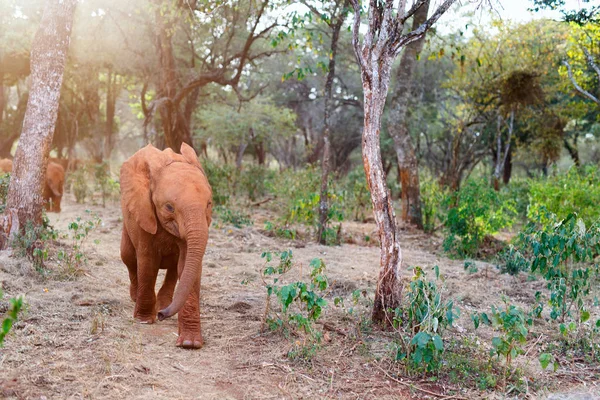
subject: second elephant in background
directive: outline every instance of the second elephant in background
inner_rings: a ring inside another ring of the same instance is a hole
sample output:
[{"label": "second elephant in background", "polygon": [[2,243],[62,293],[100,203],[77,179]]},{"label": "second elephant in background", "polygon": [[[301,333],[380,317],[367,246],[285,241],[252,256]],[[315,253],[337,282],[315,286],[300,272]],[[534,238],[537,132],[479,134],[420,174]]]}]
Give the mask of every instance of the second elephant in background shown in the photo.
[{"label": "second elephant in background", "polygon": [[63,195],[63,191],[65,178],[65,170],[59,163],[49,162],[47,167],[45,185],[44,183],[43,197],[45,204],[46,210],[52,212],[61,212],[61,200]]}]

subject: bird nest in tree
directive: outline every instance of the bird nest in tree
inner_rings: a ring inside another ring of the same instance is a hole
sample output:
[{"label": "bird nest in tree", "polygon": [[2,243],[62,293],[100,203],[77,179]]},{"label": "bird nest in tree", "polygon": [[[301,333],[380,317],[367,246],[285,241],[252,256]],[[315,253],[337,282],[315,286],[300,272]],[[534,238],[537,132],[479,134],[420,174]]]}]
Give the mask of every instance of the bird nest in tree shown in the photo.
[{"label": "bird nest in tree", "polygon": [[543,92],[538,80],[538,76],[537,74],[525,71],[514,71],[502,81],[500,91],[502,104],[507,106],[520,105],[529,105],[537,103],[543,99]]}]

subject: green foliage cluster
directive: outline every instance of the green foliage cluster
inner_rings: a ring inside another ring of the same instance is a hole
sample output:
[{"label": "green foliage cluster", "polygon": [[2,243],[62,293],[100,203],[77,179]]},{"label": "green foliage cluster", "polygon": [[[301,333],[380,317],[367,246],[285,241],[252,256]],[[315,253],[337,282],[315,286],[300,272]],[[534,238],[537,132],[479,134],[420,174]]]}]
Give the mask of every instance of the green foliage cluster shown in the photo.
[{"label": "green foliage cluster", "polygon": [[[435,281],[428,281],[425,272],[419,267],[415,267],[413,271],[414,275],[407,289],[403,306],[395,309],[392,324],[399,333],[400,339],[396,352],[396,360],[408,360],[409,367],[417,371],[431,372],[440,368],[444,345],[442,337],[444,330],[451,326],[459,314],[452,301],[443,302],[440,290]],[[440,279],[438,266],[434,267],[436,280]]]},{"label": "green foliage cluster", "polygon": [[503,228],[510,227],[514,222],[516,214],[515,203],[513,199],[506,197],[503,193],[493,190],[489,183],[482,180],[469,179],[464,184],[462,188],[445,199],[443,205],[449,209],[445,222],[446,237],[443,244],[445,250],[460,257],[471,257],[475,256],[485,237],[494,234]]},{"label": "green foliage cluster", "polygon": [[[305,344],[316,345],[321,341],[322,333],[315,328],[315,323],[320,317],[327,302],[324,298],[325,292],[329,286],[329,282],[325,272],[326,266],[322,259],[314,258],[309,265],[310,270],[308,283],[302,280],[288,283],[284,283],[284,275],[290,271],[295,265],[293,261],[293,255],[291,249],[280,253],[265,252],[260,256],[265,259],[265,266],[262,272],[262,276],[267,292],[267,303],[264,320],[271,330],[283,331],[285,335],[304,333]],[[277,264],[270,264],[273,260]]]},{"label": "green foliage cluster", "polygon": [[560,220],[575,212],[587,225],[600,218],[600,209],[597,202],[600,197],[600,170],[596,167],[590,167],[579,170],[572,168],[565,174],[558,173],[550,176],[546,179],[530,180],[529,187],[530,204],[527,217],[534,219],[544,214],[542,210],[544,208],[556,215]]},{"label": "green foliage cluster", "polygon": [[436,180],[430,177],[426,177],[420,181],[420,187],[421,207],[423,222],[423,228],[425,232],[432,233],[435,229],[438,220],[442,220],[446,217],[442,211],[442,205],[448,197],[448,191],[440,186]]},{"label": "green foliage cluster", "polygon": [[[548,302],[551,307],[550,317],[563,323],[568,319],[575,319],[583,323],[591,317],[586,305],[586,298],[590,292],[594,277],[597,273],[596,259],[600,253],[600,223],[596,222],[587,227],[583,220],[578,218],[577,214],[569,214],[565,219],[561,219],[554,214],[542,209],[537,221],[529,223],[519,237],[519,242],[523,254],[515,254],[516,263],[523,264],[523,259],[528,264],[531,272],[540,274],[547,282],[547,287],[550,291],[550,298]],[[575,310],[577,315],[571,314]]]},{"label": "green foliage cluster", "polygon": [[[21,311],[24,305],[23,297],[19,297],[17,298],[11,298],[9,301],[9,307],[7,311],[0,327],[0,347],[2,347],[6,336],[9,332],[12,327],[17,320],[18,315]],[[3,296],[2,290],[0,290],[0,300]]]},{"label": "green foliage cluster", "polygon": [[216,206],[214,210],[217,216],[217,219],[222,223],[231,225],[238,229],[243,227],[252,225],[253,223],[249,215],[239,210],[235,210],[222,205]]},{"label": "green foliage cluster", "polygon": [[49,250],[49,243],[58,238],[58,233],[49,223],[48,217],[44,214],[41,226],[35,226],[31,221],[27,221],[23,232],[14,236],[11,240],[11,246],[16,255],[20,257],[25,257],[32,262],[37,271],[41,273],[45,272],[45,262],[48,258]]},{"label": "green foliage cluster", "polygon": [[81,166],[67,175],[67,186],[70,187],[76,199],[76,203],[84,204],[88,198],[93,198],[94,192],[99,191],[101,196],[102,206],[105,207],[107,200],[118,201],[120,194],[120,185],[117,179],[113,177],[107,163],[100,163],[96,164],[86,164]]}]

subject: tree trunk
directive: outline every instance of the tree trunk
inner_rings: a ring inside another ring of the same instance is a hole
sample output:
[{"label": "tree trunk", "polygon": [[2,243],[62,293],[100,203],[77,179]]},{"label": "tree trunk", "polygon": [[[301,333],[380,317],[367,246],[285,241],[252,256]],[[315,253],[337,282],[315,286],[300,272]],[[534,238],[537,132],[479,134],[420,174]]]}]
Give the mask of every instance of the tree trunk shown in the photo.
[{"label": "tree trunk", "polygon": [[6,89],[4,86],[4,71],[0,70],[0,126],[1,126],[4,119],[4,113],[6,106],[7,101],[6,98],[6,92],[5,94]]},{"label": "tree trunk", "polygon": [[109,161],[113,146],[114,122],[115,116],[116,100],[118,95],[117,82],[117,74],[112,72],[112,71],[109,67],[107,81],[106,106],[106,120],[104,144],[103,155],[103,161]]},{"label": "tree trunk", "polygon": [[346,2],[335,8],[339,14],[332,17],[330,26],[332,30],[332,34],[328,70],[325,87],[324,121],[323,140],[323,150],[321,166],[322,170],[319,209],[319,221],[317,231],[317,241],[321,244],[326,244],[326,232],[328,220],[328,213],[329,209],[328,202],[328,179],[330,171],[330,157],[331,153],[330,134],[330,127],[329,122],[333,96],[332,88],[335,75],[335,68],[339,36],[341,28],[345,19],[345,10]]},{"label": "tree trunk", "polygon": [[512,146],[509,150],[509,151],[505,160],[505,164],[503,174],[503,184],[508,185],[510,181],[512,174],[512,156],[513,150]]},{"label": "tree trunk", "polygon": [[[363,79],[364,95],[364,125],[362,145],[363,162],[374,211],[374,216],[378,228],[381,245],[381,255],[380,259],[381,267],[376,291],[372,317],[373,322],[386,323],[386,309],[399,306],[401,288],[399,272],[401,260],[401,253],[394,209],[391,194],[388,188],[381,158],[380,141],[380,134],[381,118],[388,88],[386,82],[381,82],[379,88],[372,89]],[[389,82],[389,75],[387,79],[383,78]]]},{"label": "tree trunk", "polygon": [[31,53],[31,69],[29,97],[22,132],[13,163],[13,171],[8,193],[6,210],[2,220],[2,248],[6,248],[9,243],[7,239],[18,233],[23,232],[28,222],[38,227],[42,222],[43,192],[47,162],[57,117],[63,75],[69,45],[76,0],[50,0],[46,4],[41,23],[33,42]]},{"label": "tree trunk", "polygon": [[190,133],[185,120],[185,117],[179,110],[172,100],[176,95],[180,82],[176,72],[175,59],[171,37],[173,29],[173,23],[170,19],[174,16],[162,13],[163,0],[156,0],[158,7],[156,12],[157,28],[158,30],[156,44],[159,57],[159,81],[158,98],[165,98],[164,102],[158,105],[162,123],[164,137],[166,146],[178,153],[183,141],[193,147]]},{"label": "tree trunk", "polygon": [[[423,225],[421,207],[418,163],[411,137],[408,130],[407,114],[411,93],[412,79],[417,62],[417,57],[422,51],[425,40],[425,34],[423,36],[405,47],[396,75],[397,80],[388,121],[388,131],[393,140],[398,161],[399,179],[401,186],[401,201],[402,207],[401,220],[422,229]],[[426,0],[413,16],[412,30],[416,29],[426,21],[429,8],[429,0]]]}]

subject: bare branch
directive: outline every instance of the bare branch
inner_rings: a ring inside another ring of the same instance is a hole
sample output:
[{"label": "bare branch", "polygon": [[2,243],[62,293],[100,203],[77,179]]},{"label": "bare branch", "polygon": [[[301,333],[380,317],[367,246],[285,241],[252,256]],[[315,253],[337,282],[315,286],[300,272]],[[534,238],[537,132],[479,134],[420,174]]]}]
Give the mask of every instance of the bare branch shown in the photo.
[{"label": "bare branch", "polygon": [[454,4],[456,0],[445,0],[428,20],[416,29],[405,35],[401,36],[397,43],[394,45],[393,52],[394,56],[397,56],[399,54],[403,47],[413,42],[418,39],[428,31],[435,22]]},{"label": "bare branch", "polygon": [[417,12],[420,7],[424,5],[427,0],[418,0],[418,1],[413,4],[413,5],[406,13],[402,14],[403,9],[405,8],[399,8],[398,11],[398,17],[400,21],[400,24],[404,24],[407,20]]},{"label": "bare branch", "polygon": [[590,93],[581,87],[576,81],[573,75],[571,66],[570,65],[565,59],[562,63],[567,67],[568,76],[573,85],[578,92],[599,105],[600,105],[600,100]]},{"label": "bare branch", "polygon": [[593,57],[590,53],[587,48],[583,47],[582,48],[582,49],[586,57],[588,63],[596,73],[598,77],[598,78],[600,82],[600,68],[596,63]]},{"label": "bare branch", "polygon": [[362,70],[366,73],[367,67],[363,58],[359,37],[359,32],[361,19],[360,14],[360,5],[358,0],[349,0],[354,10],[354,15],[353,32],[352,43],[358,63]]}]

